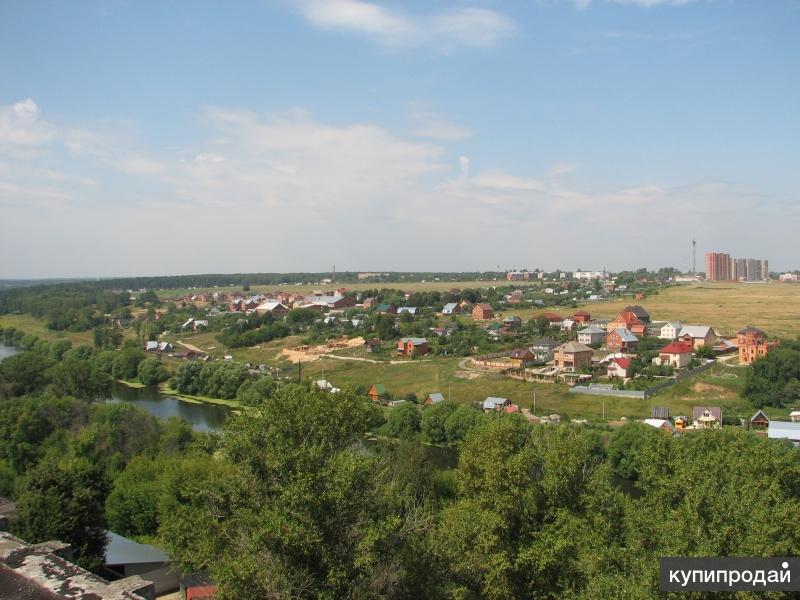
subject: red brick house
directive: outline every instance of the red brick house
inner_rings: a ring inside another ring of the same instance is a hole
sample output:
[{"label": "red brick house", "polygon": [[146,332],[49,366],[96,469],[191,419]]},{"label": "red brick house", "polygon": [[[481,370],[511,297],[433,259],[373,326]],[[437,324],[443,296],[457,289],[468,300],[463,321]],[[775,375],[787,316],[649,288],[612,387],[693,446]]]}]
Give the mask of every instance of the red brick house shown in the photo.
[{"label": "red brick house", "polygon": [[629,330],[622,328],[616,328],[607,335],[606,340],[606,345],[609,350],[616,352],[626,352],[633,351],[638,343],[638,339]]},{"label": "red brick house", "polygon": [[590,313],[581,310],[574,313],[572,319],[577,323],[588,323],[591,321],[591,317]]},{"label": "red brick house", "polygon": [[486,320],[494,318],[494,313],[492,308],[489,304],[485,303],[480,303],[475,305],[472,311],[472,315],[473,319],[478,320]]},{"label": "red brick house", "polygon": [[426,338],[414,338],[405,337],[397,341],[397,354],[408,357],[427,354],[429,351],[428,343]]},{"label": "red brick house", "polygon": [[740,364],[750,364],[757,358],[763,357],[770,351],[778,346],[779,342],[775,341],[771,342],[766,341],[766,335],[764,331],[751,325],[737,332],[737,344],[739,351],[739,360]]},{"label": "red brick house", "polygon": [[630,331],[632,326],[640,321],[636,314],[630,311],[622,311],[608,324],[607,329],[609,333],[618,328],[626,329]]}]

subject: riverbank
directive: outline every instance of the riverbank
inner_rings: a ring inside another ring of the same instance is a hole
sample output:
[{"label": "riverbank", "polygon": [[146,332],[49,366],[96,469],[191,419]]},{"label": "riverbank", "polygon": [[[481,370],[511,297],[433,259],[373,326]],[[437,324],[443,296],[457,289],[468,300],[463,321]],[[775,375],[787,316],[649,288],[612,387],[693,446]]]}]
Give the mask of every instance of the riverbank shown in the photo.
[{"label": "riverbank", "polygon": [[246,408],[241,403],[236,400],[215,398],[198,395],[183,394],[172,388],[166,383],[162,383],[158,387],[161,393],[170,396],[174,397],[183,401],[198,404],[213,404],[225,406],[236,409],[241,409]]},{"label": "riverbank", "polygon": [[147,387],[146,385],[140,382],[136,381],[129,381],[121,379],[117,379],[114,381],[127,387],[135,389],[139,389]]}]

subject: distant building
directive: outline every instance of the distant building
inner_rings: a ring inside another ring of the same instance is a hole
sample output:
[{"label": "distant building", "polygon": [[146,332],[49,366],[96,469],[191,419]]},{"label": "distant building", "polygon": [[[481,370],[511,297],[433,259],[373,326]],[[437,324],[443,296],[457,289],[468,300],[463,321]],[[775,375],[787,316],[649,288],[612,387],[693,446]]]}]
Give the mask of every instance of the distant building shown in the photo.
[{"label": "distant building", "polygon": [[571,341],[557,347],[554,354],[554,362],[556,367],[568,371],[576,371],[591,368],[593,351],[590,347],[575,341]]},{"label": "distant building", "polygon": [[639,340],[632,332],[624,328],[617,328],[608,333],[606,340],[606,345],[609,350],[616,352],[630,352],[634,350]]},{"label": "distant building", "polygon": [[706,281],[727,281],[732,280],[731,265],[731,258],[729,254],[712,252],[706,254]]},{"label": "distant building", "polygon": [[533,273],[526,271],[509,271],[506,275],[506,281],[529,281]]},{"label": "distant building", "polygon": [[583,280],[606,279],[609,277],[609,273],[605,271],[585,271],[579,270],[572,273],[572,278],[578,280]]},{"label": "distant building", "polygon": [[408,357],[427,354],[429,351],[428,342],[426,338],[411,337],[404,337],[397,341],[397,354]]},{"label": "distant building", "polygon": [[737,344],[739,352],[739,360],[740,364],[750,364],[756,359],[764,356],[779,345],[779,341],[768,342],[764,331],[751,325],[737,332]]},{"label": "distant building", "polygon": [[693,409],[693,417],[694,427],[701,429],[719,428],[722,424],[722,409],[718,406],[695,406]]},{"label": "distant building", "polygon": [[605,339],[607,334],[606,330],[596,326],[590,326],[578,331],[577,339],[579,343],[592,346],[602,344]]},{"label": "distant building", "polygon": [[795,446],[800,445],[800,422],[770,421],[768,428],[768,438],[773,439],[785,439],[791,441]]},{"label": "distant building", "polygon": [[486,320],[494,318],[494,313],[492,308],[490,304],[484,303],[480,303],[474,306],[472,311],[472,315],[473,319],[478,320]]}]

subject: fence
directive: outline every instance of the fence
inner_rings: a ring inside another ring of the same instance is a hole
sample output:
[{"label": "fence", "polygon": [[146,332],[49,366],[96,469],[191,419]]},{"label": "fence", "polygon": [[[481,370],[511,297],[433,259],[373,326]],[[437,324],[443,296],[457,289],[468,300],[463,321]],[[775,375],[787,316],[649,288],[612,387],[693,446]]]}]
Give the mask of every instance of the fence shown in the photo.
[{"label": "fence", "polygon": [[694,376],[710,368],[716,364],[715,361],[710,361],[693,369],[676,374],[672,377],[645,390],[622,390],[608,389],[584,386],[575,386],[569,389],[569,393],[580,393],[592,395],[613,396],[631,398],[645,399],[686,379]]}]

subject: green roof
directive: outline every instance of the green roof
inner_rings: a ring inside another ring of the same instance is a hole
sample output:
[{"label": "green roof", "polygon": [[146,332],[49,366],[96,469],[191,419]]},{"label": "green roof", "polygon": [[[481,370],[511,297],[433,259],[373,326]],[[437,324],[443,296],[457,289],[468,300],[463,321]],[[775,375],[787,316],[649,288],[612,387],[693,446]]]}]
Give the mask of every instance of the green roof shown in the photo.
[{"label": "green roof", "polygon": [[385,388],[383,384],[377,383],[372,386],[377,394],[381,395],[385,393]]}]

